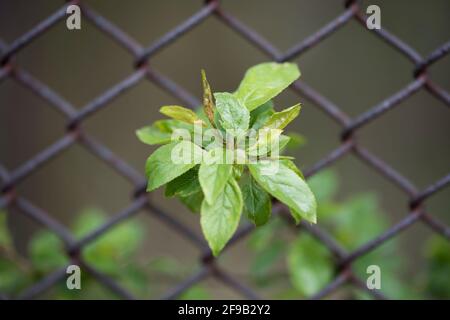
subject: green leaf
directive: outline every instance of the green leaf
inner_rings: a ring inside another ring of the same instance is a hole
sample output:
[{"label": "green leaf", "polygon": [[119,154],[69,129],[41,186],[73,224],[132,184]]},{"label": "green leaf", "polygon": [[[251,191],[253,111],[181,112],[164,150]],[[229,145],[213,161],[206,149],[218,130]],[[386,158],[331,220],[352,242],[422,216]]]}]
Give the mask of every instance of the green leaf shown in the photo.
[{"label": "green leaf", "polygon": [[7,249],[11,249],[12,247],[12,239],[9,230],[7,222],[7,216],[6,212],[2,211],[0,211],[0,247],[3,247]]},{"label": "green leaf", "polygon": [[269,243],[264,249],[260,251],[255,254],[254,260],[251,265],[252,276],[260,283],[268,282],[269,278],[268,271],[274,267],[282,254],[285,253],[286,243],[280,239],[276,239]]},{"label": "green leaf", "polygon": [[197,115],[193,110],[179,106],[171,105],[173,106],[164,106],[160,108],[160,113],[161,113],[167,116],[180,121],[191,124],[198,122],[204,126],[203,122]]},{"label": "green leaf", "polygon": [[179,142],[174,142],[163,146],[159,148],[147,159],[146,166],[146,174],[148,178],[148,182],[147,191],[151,191],[172,180],[184,173],[200,162],[203,155],[203,150],[198,146],[189,141],[183,141]]},{"label": "green leaf", "polygon": [[201,187],[199,183],[198,176],[199,167],[198,165],[171,181],[167,183],[165,191],[165,197],[172,197],[176,195],[179,196],[185,197],[198,192],[201,191]]},{"label": "green leaf", "polygon": [[271,213],[271,199],[268,193],[259,186],[253,178],[250,175],[245,182],[242,187],[242,192],[244,203],[244,213],[256,226],[260,226],[265,224],[269,220]]},{"label": "green leaf", "polygon": [[210,300],[211,296],[207,289],[202,286],[197,284],[197,285],[192,286],[181,294],[179,297],[180,300]]},{"label": "green leaf", "polygon": [[271,100],[270,100],[265,103],[259,107],[250,112],[250,128],[254,129],[255,130],[259,130],[275,112],[274,109],[273,104]]},{"label": "green leaf", "polygon": [[249,147],[248,152],[249,155],[256,156],[254,155],[262,156],[277,150],[274,148],[278,148],[278,154],[280,150],[280,137],[282,130],[276,129],[270,129],[266,128],[258,131],[258,135],[255,143]]},{"label": "green leaf", "polygon": [[209,120],[207,116],[203,107],[204,106],[198,106],[194,111],[198,117],[210,127],[211,127]]},{"label": "green leaf", "polygon": [[317,174],[313,175],[308,181],[309,186],[315,195],[319,204],[319,205],[324,202],[328,202],[332,200],[335,196],[338,189],[338,180],[337,176],[335,172],[331,170],[325,170],[327,171],[322,171]]},{"label": "green leaf", "polygon": [[271,116],[268,120],[264,125],[264,127],[275,129],[283,129],[294,119],[298,116],[301,108],[300,104],[297,104],[280,112],[277,112],[271,115]]},{"label": "green leaf", "polygon": [[[118,275],[122,273],[121,265],[129,261],[131,257],[135,254],[143,240],[144,232],[143,226],[135,220],[128,220],[113,227],[107,232],[103,234],[95,241],[87,245],[83,251],[83,255],[86,261],[101,271],[110,274]],[[100,210],[94,208],[84,209],[77,219],[73,227],[74,234],[80,237],[85,236],[102,225],[107,222],[107,216]]]},{"label": "green leaf", "polygon": [[39,272],[46,273],[54,271],[57,269],[62,267],[67,264],[68,260],[64,253],[64,245],[62,241],[54,234],[48,231],[41,231],[33,236],[32,240],[29,244],[29,251],[30,259],[34,268]]},{"label": "green leaf", "polygon": [[241,177],[244,171],[244,165],[242,164],[234,164],[233,167],[232,174],[234,178],[235,178],[238,182]]},{"label": "green leaf", "polygon": [[186,129],[190,131],[193,131],[193,126],[184,122],[178,120],[172,119],[164,119],[162,120],[158,120],[153,123],[154,127],[162,132],[167,133],[172,133],[176,129]]},{"label": "green leaf", "polygon": [[171,119],[166,119],[162,120],[154,121],[153,125],[144,127],[137,130],[136,133],[137,136],[141,142],[151,145],[160,144],[166,144],[172,142],[172,133],[176,130],[183,129],[188,131],[192,135],[194,130],[194,126],[185,122],[179,120]]},{"label": "green leaf", "polygon": [[268,246],[275,241],[280,238],[280,236],[283,232],[285,226],[285,222],[280,219],[280,218],[276,216],[268,223],[263,226],[257,228],[252,232],[248,242],[249,246],[253,251],[258,252],[264,251]]},{"label": "green leaf", "polygon": [[430,297],[434,299],[450,299],[450,279],[449,275],[450,269],[450,245],[446,238],[435,236],[428,240],[426,245],[427,263],[426,284],[426,288]]},{"label": "green leaf", "polygon": [[237,90],[235,93],[236,97],[242,101],[249,111],[252,111],[277,95],[286,88],[300,76],[300,72],[296,64],[288,63],[281,63],[267,62],[251,67],[246,73]]},{"label": "green leaf", "polygon": [[190,195],[184,196],[179,195],[178,197],[182,203],[188,207],[193,213],[199,213],[201,209],[201,205],[204,199],[204,196],[202,191],[200,189],[200,191]]},{"label": "green leaf", "polygon": [[327,285],[332,278],[333,270],[332,261],[326,248],[309,235],[305,234],[301,234],[294,243],[290,246],[287,258],[288,268],[292,284],[304,297],[309,297],[316,293]]},{"label": "green leaf", "polygon": [[[198,178],[204,194],[206,200],[209,204],[213,204],[213,203],[223,191],[224,188],[228,180],[232,173],[233,166],[230,164],[224,163],[223,158],[224,153],[222,148],[216,148],[211,150],[210,150],[206,156],[211,161],[210,163],[202,162],[199,169]],[[214,157],[216,161],[212,161]]]},{"label": "green leaf", "polygon": [[158,129],[153,126],[148,126],[141,128],[136,131],[136,134],[140,141],[146,144],[152,145],[159,144],[163,144],[170,143],[171,141],[171,134],[166,132],[162,132]]},{"label": "green leaf", "polygon": [[230,177],[223,191],[211,206],[207,201],[203,201],[201,209],[201,218],[200,220],[202,229],[214,256],[217,256],[232,236],[238,227],[242,211],[243,201],[241,191],[237,183],[234,178]]},{"label": "green leaf", "polygon": [[280,153],[286,148],[289,143],[291,139],[289,136],[281,134],[279,138],[279,153]]},{"label": "green leaf", "polygon": [[222,93],[214,93],[214,97],[216,101],[216,107],[221,119],[221,123],[222,127],[226,130],[241,130],[245,131],[249,128],[250,115],[248,110],[233,94],[224,92]]},{"label": "green leaf", "polygon": [[214,103],[212,93],[210,86],[207,80],[205,71],[202,68],[201,72],[203,91],[203,103],[204,111],[210,122],[213,127],[215,127],[214,114],[214,108],[215,110]]},{"label": "green leaf", "polygon": [[[283,160],[279,160],[283,163],[293,171],[303,180],[305,180],[303,173],[301,171],[295,164],[292,160],[288,159],[281,159]],[[310,188],[310,189],[314,190],[311,188]]]},{"label": "green leaf", "polygon": [[11,260],[8,256],[8,252],[0,254],[0,291],[5,296],[16,296],[28,287],[33,285],[36,281],[33,276],[32,272],[28,272],[27,265],[22,266],[20,261],[18,261],[14,258]]},{"label": "green leaf", "polygon": [[289,132],[291,133],[287,133],[287,135],[290,139],[286,147],[287,149],[294,150],[303,146],[306,144],[306,138],[302,135],[295,132]]},{"label": "green leaf", "polygon": [[249,164],[248,166],[252,175],[259,184],[269,193],[292,209],[291,212],[294,218],[298,222],[302,218],[316,224],[316,208],[317,206],[315,198],[305,181],[283,161],[260,161],[255,164]]},{"label": "green leaf", "polygon": [[387,227],[387,222],[379,217],[383,214],[381,214],[375,194],[365,193],[353,197],[342,205],[330,218],[332,218],[336,229],[335,236],[344,247],[352,250],[372,239],[384,231]]}]

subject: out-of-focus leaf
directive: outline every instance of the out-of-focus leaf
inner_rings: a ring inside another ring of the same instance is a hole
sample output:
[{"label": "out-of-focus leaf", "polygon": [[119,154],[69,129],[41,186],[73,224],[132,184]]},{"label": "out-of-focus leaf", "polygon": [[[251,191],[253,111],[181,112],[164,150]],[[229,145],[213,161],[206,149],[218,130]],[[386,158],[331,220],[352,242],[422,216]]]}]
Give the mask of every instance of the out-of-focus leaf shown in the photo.
[{"label": "out-of-focus leaf", "polygon": [[161,273],[169,275],[176,275],[180,273],[180,266],[180,262],[170,257],[166,256],[162,256],[162,257],[155,258],[151,261],[150,261],[148,265],[148,269],[153,272]]},{"label": "out-of-focus leaf", "polygon": [[259,281],[267,278],[267,274],[279,259],[282,254],[285,253],[286,244],[279,240],[275,240],[268,244],[268,245],[265,249],[260,251],[256,253],[251,265],[252,275],[254,277]]},{"label": "out-of-focus leaf", "polygon": [[429,297],[435,299],[450,299],[450,245],[447,239],[436,236],[429,240],[426,247],[427,251],[426,253],[428,258],[427,264],[426,283],[426,287]]},{"label": "out-of-focus leaf", "polygon": [[309,297],[316,293],[328,284],[332,279],[333,267],[332,261],[326,248],[309,235],[302,233],[290,247],[287,258],[289,272],[293,286],[305,297]]},{"label": "out-of-focus leaf", "polygon": [[312,176],[308,181],[309,186],[315,195],[319,205],[319,208],[322,203],[330,201],[335,197],[338,186],[338,180],[337,176],[334,171],[330,170],[325,170],[327,171],[322,171]]},{"label": "out-of-focus leaf", "polygon": [[128,264],[121,272],[119,279],[121,285],[129,290],[134,294],[139,297],[145,297],[149,294],[151,287],[149,284],[149,278],[147,274],[144,269],[139,266],[137,261],[133,261],[133,263]]},{"label": "out-of-focus leaf", "polygon": [[12,239],[7,226],[7,217],[6,212],[2,211],[0,211],[0,246],[5,248],[10,249],[12,245]]},{"label": "out-of-focus leaf", "polygon": [[386,221],[382,218],[380,218],[380,211],[378,207],[378,203],[374,194],[360,194],[349,200],[343,205],[340,208],[334,215],[330,217],[334,222],[336,230],[336,237],[347,249],[354,249],[382,233],[387,227]]},{"label": "out-of-focus leaf", "polygon": [[20,265],[18,265],[16,261],[12,261],[9,257],[3,255],[0,249],[0,290],[1,294],[14,295],[18,293],[24,289],[32,284],[33,280],[28,270],[23,270]]},{"label": "out-of-focus leaf", "polygon": [[[136,251],[141,243],[143,238],[143,227],[135,220],[128,220],[117,225],[112,228],[86,247],[83,251],[86,261],[90,263],[95,267],[104,272],[112,274],[116,274],[120,272],[120,268],[127,262]],[[102,225],[106,222],[106,217],[102,212],[95,209],[88,209],[79,216],[74,226],[74,233],[78,236],[83,236],[94,230]]]},{"label": "out-of-focus leaf", "polygon": [[29,251],[30,259],[34,268],[39,272],[44,273],[48,273],[56,270],[63,267],[68,263],[68,259],[64,253],[64,246],[62,242],[55,234],[48,231],[42,231],[34,235],[32,240],[29,245]]},{"label": "out-of-focus leaf", "polygon": [[272,242],[275,237],[277,237],[277,232],[283,228],[284,226],[283,222],[279,218],[275,217],[269,221],[271,222],[257,228],[252,232],[248,242],[249,246],[252,250],[257,252],[262,251]]},{"label": "out-of-focus leaf", "polygon": [[191,287],[182,294],[179,298],[179,299],[184,300],[210,300],[211,296],[209,292],[203,286],[199,285],[196,285]]}]

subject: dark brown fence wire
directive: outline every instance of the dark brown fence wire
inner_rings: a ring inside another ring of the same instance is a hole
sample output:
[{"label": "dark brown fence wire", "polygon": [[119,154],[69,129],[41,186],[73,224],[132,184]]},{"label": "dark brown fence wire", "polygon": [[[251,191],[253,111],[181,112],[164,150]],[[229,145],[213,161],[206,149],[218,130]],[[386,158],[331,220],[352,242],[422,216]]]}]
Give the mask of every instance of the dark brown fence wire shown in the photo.
[{"label": "dark brown fence wire", "polygon": [[[145,193],[146,179],[126,162],[93,137],[81,127],[85,119],[107,107],[112,100],[145,79],[150,81],[193,108],[201,104],[198,100],[172,80],[152,68],[149,63],[152,57],[197,26],[210,16],[214,16],[264,53],[271,59],[278,62],[287,61],[297,57],[327,38],[351,20],[356,20],[366,30],[366,17],[359,1],[346,1],[341,14],[313,34],[283,53],[260,35],[223,9],[218,0],[207,1],[200,10],[149,45],[144,47],[111,22],[79,1],[69,2],[30,30],[9,44],[0,41],[0,81],[10,77],[44,100],[67,118],[67,131],[62,137],[10,173],[0,163],[0,178],[2,182],[0,202],[0,209],[14,206],[22,213],[59,236],[65,244],[67,254],[71,262],[79,265],[103,285],[122,298],[131,299],[136,298],[111,278],[95,269],[84,261],[81,254],[83,248],[116,225],[132,217],[142,209],[164,222],[175,232],[179,233],[203,252],[200,257],[201,269],[161,297],[167,299],[175,299],[186,290],[208,277],[212,277],[246,298],[258,299],[259,295],[236,279],[220,266],[212,255],[204,240],[168,213],[157,207]],[[427,69],[450,52],[450,40],[424,58],[407,44],[384,28],[370,31],[399,52],[412,63],[412,80],[408,85],[355,118],[351,118],[332,102],[301,80],[291,85],[292,90],[312,102],[342,127],[341,144],[306,171],[304,176],[309,177],[351,152],[379,174],[402,190],[409,198],[408,208],[406,216],[380,235],[351,252],[347,252],[326,232],[319,227],[302,223],[296,228],[301,228],[323,243],[335,257],[336,273],[334,280],[311,298],[318,299],[325,297],[345,284],[351,284],[366,291],[378,299],[387,299],[381,292],[367,289],[365,283],[352,272],[352,263],[419,221],[428,226],[435,232],[450,240],[450,227],[437,220],[424,209],[423,205],[428,198],[450,184],[450,173],[420,191],[408,179],[357,142],[357,133],[360,128],[380,117],[422,88],[450,107],[450,94],[433,81],[427,74]],[[127,77],[88,103],[79,110],[46,85],[35,78],[15,63],[14,56],[66,16],[66,7],[74,3],[81,7],[83,16],[101,31],[127,50],[135,59],[132,73]],[[47,212],[16,193],[16,186],[29,176],[75,143],[82,145],[130,182],[135,188],[130,205],[112,216],[109,221],[83,238],[76,240],[68,230]],[[4,297],[28,299],[36,297],[66,277],[66,267],[51,273],[16,297]],[[253,229],[251,225],[245,225],[239,229],[225,249],[229,248],[246,237]],[[287,211],[283,205],[276,203],[273,211],[285,217]]]}]

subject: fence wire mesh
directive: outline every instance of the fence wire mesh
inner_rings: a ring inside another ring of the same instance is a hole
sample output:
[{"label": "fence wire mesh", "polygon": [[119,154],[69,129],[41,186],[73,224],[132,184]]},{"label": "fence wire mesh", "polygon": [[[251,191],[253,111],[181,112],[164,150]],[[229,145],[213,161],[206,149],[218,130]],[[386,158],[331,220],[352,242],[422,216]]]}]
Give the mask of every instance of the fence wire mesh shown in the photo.
[{"label": "fence wire mesh", "polygon": [[[64,242],[66,252],[71,262],[79,265],[100,283],[121,298],[132,299],[137,298],[110,277],[100,272],[83,260],[82,250],[118,224],[133,217],[142,209],[157,217],[203,252],[199,259],[201,265],[200,269],[161,297],[165,299],[174,299],[191,287],[209,277],[213,277],[245,298],[258,299],[259,295],[225,270],[212,255],[204,240],[182,223],[157,206],[145,193],[146,178],[82,128],[86,119],[108,107],[111,101],[142,81],[148,80],[191,107],[196,107],[201,104],[197,99],[171,79],[153,69],[149,64],[151,58],[182,37],[210,16],[215,17],[265,54],[271,60],[282,62],[294,59],[325,40],[350,21],[355,19],[366,32],[366,17],[360,1],[345,1],[341,14],[312,34],[293,46],[285,52],[281,52],[259,34],[222,8],[219,0],[206,1],[202,8],[148,46],[141,45],[115,24],[79,1],[74,0],[65,4],[30,30],[10,43],[0,42],[0,81],[10,78],[40,97],[66,117],[67,129],[63,136],[14,170],[10,172],[0,163],[1,194],[0,209],[14,207],[34,221],[55,233]],[[450,93],[433,81],[426,71],[450,52],[450,41],[437,48],[426,57],[422,56],[406,43],[384,28],[369,31],[399,52],[412,63],[411,82],[400,90],[356,117],[352,118],[331,101],[300,79],[291,85],[291,89],[299,95],[311,101],[341,127],[340,146],[332,150],[305,172],[305,177],[308,178],[351,153],[405,193],[409,199],[406,216],[375,238],[350,252],[341,247],[338,242],[318,225],[301,224],[293,227],[303,229],[325,245],[334,257],[336,270],[334,279],[311,299],[323,299],[346,283],[367,291],[376,299],[388,299],[381,292],[367,289],[365,282],[358,278],[352,270],[352,265],[356,260],[417,223],[421,222],[450,241],[450,227],[432,216],[424,207],[425,201],[450,184],[450,173],[421,190],[388,164],[357,142],[358,130],[379,118],[421,89],[425,90],[446,105],[450,107]],[[78,109],[45,84],[34,77],[16,63],[14,57],[66,16],[67,5],[79,4],[84,18],[128,51],[134,59],[133,73]],[[16,192],[16,187],[29,176],[74,144],[80,144],[129,181],[135,189],[129,205],[121,211],[113,215],[108,222],[81,239],[76,239],[69,230],[43,209],[38,207]],[[16,297],[4,297],[28,299],[37,297],[66,277],[66,267],[49,274]],[[234,245],[252,232],[252,226],[246,225],[239,229],[225,249]],[[277,202],[273,207],[273,212],[284,216],[288,214],[287,208]]]}]

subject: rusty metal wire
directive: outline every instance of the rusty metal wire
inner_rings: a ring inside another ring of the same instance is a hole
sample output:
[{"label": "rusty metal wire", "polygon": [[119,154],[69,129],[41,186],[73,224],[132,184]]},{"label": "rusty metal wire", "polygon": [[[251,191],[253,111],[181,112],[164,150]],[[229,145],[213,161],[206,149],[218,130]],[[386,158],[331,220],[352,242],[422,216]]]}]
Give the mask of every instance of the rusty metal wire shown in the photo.
[{"label": "rusty metal wire", "polygon": [[[0,177],[1,185],[0,208],[14,207],[34,221],[55,233],[65,244],[68,257],[119,297],[126,299],[136,298],[107,275],[103,274],[85,262],[81,254],[83,248],[116,225],[134,216],[142,210],[156,217],[203,252],[199,258],[202,268],[165,294],[163,299],[175,299],[186,290],[208,277],[213,277],[245,298],[258,299],[259,295],[219,266],[203,239],[168,213],[158,207],[145,194],[146,178],[82,128],[83,121],[108,106],[110,102],[145,79],[150,81],[191,107],[200,105],[198,100],[172,80],[149,66],[148,62],[157,54],[201,23],[208,17],[214,16],[274,61],[286,61],[296,58],[334,34],[340,28],[352,20],[358,21],[365,30],[366,18],[358,0],[345,1],[342,13],[334,19],[284,53],[281,52],[259,34],[222,8],[219,0],[208,0],[200,10],[149,45],[144,48],[117,26],[79,1],[74,0],[67,3],[10,44],[6,44],[0,40],[0,82],[9,77],[38,96],[67,118],[66,134],[10,173],[0,164]],[[291,90],[312,102],[342,128],[341,144],[331,151],[305,172],[307,178],[351,153],[406,194],[409,199],[405,217],[378,236],[351,252],[347,252],[327,232],[316,226],[303,223],[296,227],[308,232],[328,248],[335,260],[336,272],[334,280],[311,298],[316,299],[324,298],[345,284],[353,285],[368,292],[376,299],[388,299],[383,294],[367,289],[364,283],[351,271],[353,262],[420,221],[450,241],[450,228],[426,212],[423,206],[427,199],[450,184],[450,173],[420,190],[396,170],[358,143],[356,139],[358,130],[396,107],[419,90],[425,90],[446,105],[450,107],[450,94],[433,82],[426,70],[450,52],[450,40],[424,58],[406,43],[387,30],[383,29],[370,31],[412,62],[412,81],[405,87],[358,116],[351,118],[337,106],[303,81],[297,81],[291,85]],[[135,61],[130,75],[79,109],[28,73],[15,63],[13,57],[65,17],[66,7],[71,4],[79,4],[84,17],[106,35],[129,52]],[[109,221],[80,240],[76,240],[70,232],[47,212],[16,193],[16,186],[30,175],[76,143],[80,144],[129,181],[134,188],[130,205],[112,216]],[[65,267],[48,275],[16,297],[9,298],[29,299],[37,297],[65,277]],[[254,228],[245,224],[236,233],[223,252],[246,237]],[[277,202],[273,207],[274,212],[286,217],[288,209]]]}]

